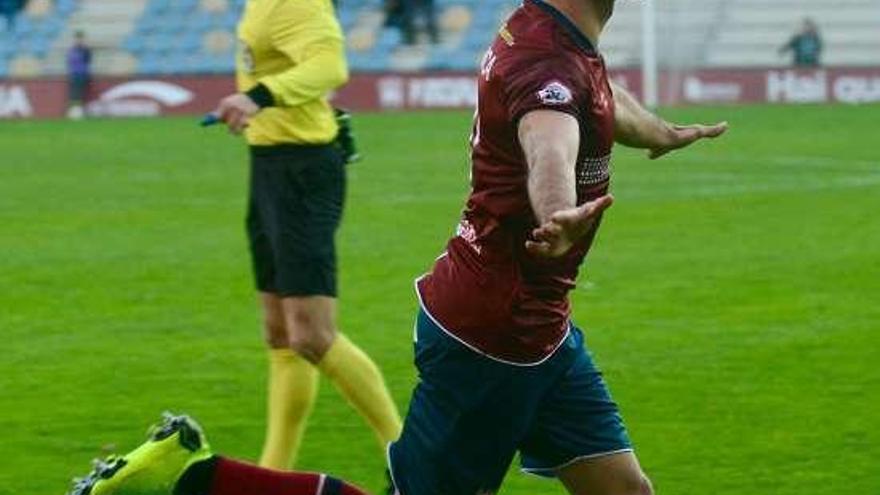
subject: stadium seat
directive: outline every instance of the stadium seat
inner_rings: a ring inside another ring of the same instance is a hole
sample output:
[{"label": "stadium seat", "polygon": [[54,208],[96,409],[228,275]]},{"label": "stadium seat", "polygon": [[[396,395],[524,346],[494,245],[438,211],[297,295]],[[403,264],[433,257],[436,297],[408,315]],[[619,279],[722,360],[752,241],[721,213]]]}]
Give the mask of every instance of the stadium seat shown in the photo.
[{"label": "stadium seat", "polygon": [[25,55],[27,54],[14,57],[9,64],[9,72],[12,77],[21,78],[31,78],[43,75],[42,70],[43,65],[40,59],[31,55]]},{"label": "stadium seat", "polygon": [[[134,70],[143,74],[182,72],[211,73],[232,71],[236,25],[246,0],[143,0],[143,10],[133,11],[124,0],[31,0],[25,13],[19,17],[14,33],[0,32],[0,62],[5,72],[58,74],[64,71],[64,54],[74,29],[83,27],[109,60],[117,54],[124,69],[126,57],[135,57]],[[666,49],[659,54],[661,64],[676,66],[755,66],[784,64],[787,60],[776,55],[776,50],[795,31],[804,15],[816,18],[825,41],[824,63],[829,64],[877,65],[880,48],[880,0],[840,0],[829,6],[827,0],[778,0],[769,3],[764,0],[666,0],[658,4],[658,34]],[[336,12],[346,35],[351,69],[368,71],[428,69],[472,70],[504,18],[519,4],[519,0],[435,0],[442,42],[438,46],[422,45],[413,50],[403,46],[400,30],[385,27],[384,0],[339,0]],[[641,57],[641,5],[636,2],[620,2],[600,47],[611,67],[637,65]],[[82,13],[91,9],[108,18],[108,28],[94,27]],[[119,31],[109,46],[100,38],[102,28]],[[112,23],[114,14],[127,16],[125,23]],[[113,71],[114,67],[98,65],[99,70]],[[36,70],[33,64],[44,64]]]},{"label": "stadium seat", "polygon": [[233,53],[236,41],[232,33],[227,31],[218,29],[218,30],[208,31],[203,37],[201,45],[204,51],[205,52],[214,55],[227,55]]},{"label": "stadium seat", "polygon": [[224,13],[229,10],[229,6],[227,0],[200,0],[200,9],[205,12],[214,13]]},{"label": "stadium seat", "polygon": [[51,15],[53,8],[52,2],[49,0],[30,0],[26,6],[25,13],[28,17],[36,19],[41,19]]},{"label": "stadium seat", "polygon": [[460,4],[451,5],[442,12],[439,19],[439,26],[442,31],[448,34],[456,34],[462,32],[471,24],[473,16],[471,9],[464,5]]},{"label": "stadium seat", "polygon": [[352,56],[357,57],[366,52],[370,51],[376,44],[376,34],[371,30],[362,29],[360,30],[354,31],[348,36],[347,40],[348,48],[353,52]]},{"label": "stadium seat", "polygon": [[402,35],[399,29],[393,28],[384,28],[381,32],[376,44],[376,50],[387,51],[401,45],[402,41]]}]

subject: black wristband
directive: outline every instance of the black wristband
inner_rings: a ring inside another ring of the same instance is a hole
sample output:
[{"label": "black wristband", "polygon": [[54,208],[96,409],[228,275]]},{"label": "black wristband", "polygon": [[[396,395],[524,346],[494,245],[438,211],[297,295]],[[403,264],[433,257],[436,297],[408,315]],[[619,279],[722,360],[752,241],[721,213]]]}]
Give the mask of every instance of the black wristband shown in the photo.
[{"label": "black wristband", "polygon": [[260,83],[244,93],[261,108],[271,107],[275,105],[274,97],[269,89],[265,85]]}]

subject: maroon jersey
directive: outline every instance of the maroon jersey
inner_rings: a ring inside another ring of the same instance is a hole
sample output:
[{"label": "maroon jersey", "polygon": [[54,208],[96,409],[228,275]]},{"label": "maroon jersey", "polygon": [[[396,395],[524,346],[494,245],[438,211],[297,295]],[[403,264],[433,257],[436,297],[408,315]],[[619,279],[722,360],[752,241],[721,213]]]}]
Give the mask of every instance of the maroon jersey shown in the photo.
[{"label": "maroon jersey", "polygon": [[609,160],[613,142],[614,114],[613,99],[603,59],[579,29],[553,7],[539,0],[528,0],[507,20],[483,60],[479,79],[478,104],[472,140],[472,191],[458,229],[431,272],[416,282],[422,306],[441,327],[468,346],[495,359],[518,364],[533,364],[548,358],[568,335],[570,310],[567,293],[574,287],[579,266],[588,252],[599,223],[564,257],[552,259],[536,258],[525,251],[525,243],[538,222],[531,208],[527,187],[528,166],[518,139],[518,121],[531,110],[546,109],[567,113],[576,118],[580,127],[580,146],[576,168],[578,205],[607,193],[609,182]]}]

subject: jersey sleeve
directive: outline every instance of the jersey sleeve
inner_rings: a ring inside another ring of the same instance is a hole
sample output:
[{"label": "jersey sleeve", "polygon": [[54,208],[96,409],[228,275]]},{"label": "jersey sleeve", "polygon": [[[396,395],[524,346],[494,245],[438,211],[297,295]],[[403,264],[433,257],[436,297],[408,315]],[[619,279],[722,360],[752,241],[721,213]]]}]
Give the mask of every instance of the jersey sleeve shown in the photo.
[{"label": "jersey sleeve", "polygon": [[348,70],[345,58],[344,42],[340,27],[328,0],[298,0],[282,2],[273,16],[270,27],[273,47],[284,54],[293,62],[291,68],[285,71],[262,78],[259,82],[268,88],[277,106],[295,106],[324,96],[330,91],[344,84],[348,78]]},{"label": "jersey sleeve", "polygon": [[502,99],[506,107],[511,121],[516,122],[529,112],[536,110],[552,110],[570,114],[580,121],[582,110],[585,106],[583,102],[585,90],[583,83],[574,72],[573,68],[556,58],[523,58],[509,65],[504,72],[502,87],[504,92]]}]

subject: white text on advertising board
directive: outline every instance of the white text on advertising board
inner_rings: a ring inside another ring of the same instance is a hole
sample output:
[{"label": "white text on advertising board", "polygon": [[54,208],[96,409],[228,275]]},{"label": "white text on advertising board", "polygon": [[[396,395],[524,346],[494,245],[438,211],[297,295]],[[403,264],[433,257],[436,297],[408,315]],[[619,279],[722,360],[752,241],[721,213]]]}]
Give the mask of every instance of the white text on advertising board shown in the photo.
[{"label": "white text on advertising board", "polygon": [[471,77],[427,77],[425,78],[414,78],[409,81],[408,94],[409,104],[414,107],[429,108],[472,108],[476,105],[477,97],[477,86],[475,78]]},{"label": "white text on advertising board", "polygon": [[833,88],[834,96],[837,101],[853,104],[880,102],[880,75],[871,77],[865,76],[844,75],[839,77],[834,81]]},{"label": "white text on advertising board", "polygon": [[381,78],[377,83],[377,89],[380,107],[388,109],[417,108],[474,108],[477,98],[477,87],[475,78],[470,76],[424,77],[415,77],[409,78],[393,76]]},{"label": "white text on advertising board", "polygon": [[822,103],[828,101],[828,88],[827,75],[825,71],[818,71],[811,73],[801,73],[791,70],[784,71],[771,71],[767,73],[767,101],[785,103]]},{"label": "white text on advertising board", "polygon": [[735,82],[729,81],[706,81],[696,76],[689,76],[684,80],[683,92],[685,101],[695,103],[718,102],[732,103],[740,101],[742,97],[743,90],[742,86]]},{"label": "white text on advertising board", "polygon": [[27,93],[23,87],[19,85],[8,86],[0,85],[0,118],[21,118],[33,116],[33,109]]}]

